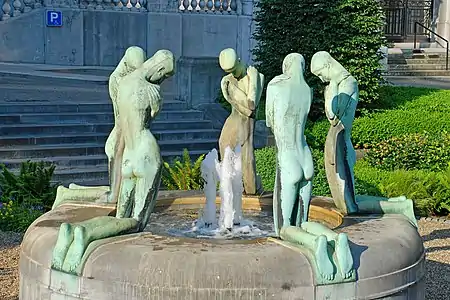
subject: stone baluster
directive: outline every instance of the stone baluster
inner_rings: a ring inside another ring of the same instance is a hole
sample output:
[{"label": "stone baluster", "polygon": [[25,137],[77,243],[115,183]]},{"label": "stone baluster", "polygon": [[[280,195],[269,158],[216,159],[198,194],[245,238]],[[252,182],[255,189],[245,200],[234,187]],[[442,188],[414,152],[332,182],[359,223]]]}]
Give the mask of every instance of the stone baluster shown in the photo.
[{"label": "stone baluster", "polygon": [[206,4],[205,0],[199,0],[198,3],[198,5],[196,9],[198,11],[204,10],[206,6]]},{"label": "stone baluster", "polygon": [[96,0],[86,0],[88,4],[87,7],[88,10],[93,10],[95,9],[95,5],[94,1]]},{"label": "stone baluster", "polygon": [[86,0],[81,0],[79,6],[80,9],[86,9],[88,6],[88,4]]},{"label": "stone baluster", "polygon": [[116,11],[121,9],[120,5],[119,7],[120,0],[112,0],[113,4],[113,10],[117,10]]},{"label": "stone baluster", "polygon": [[140,6],[139,10],[143,12],[146,12],[147,11],[146,4],[147,6],[147,1],[145,0],[139,0],[139,4]]},{"label": "stone baluster", "polygon": [[214,4],[213,0],[204,0],[206,1],[205,10],[205,11],[209,11],[214,9]]},{"label": "stone baluster", "polygon": [[104,9],[103,4],[103,0],[95,0],[96,4],[97,3],[95,7],[96,10],[102,10]]},{"label": "stone baluster", "polygon": [[121,0],[122,6],[121,10],[128,10],[127,4],[128,6],[128,0]]},{"label": "stone baluster", "polygon": [[8,2],[12,0],[4,0],[4,2],[2,8],[3,13],[2,18],[2,20],[6,20],[10,19],[11,15],[11,13],[12,9],[10,3]]},{"label": "stone baluster", "polygon": [[36,9],[41,8],[42,6],[42,0],[32,0],[33,4],[33,8]]},{"label": "stone baluster", "polygon": [[26,13],[30,12],[32,10],[33,0],[23,0],[24,7],[23,8],[23,12]]},{"label": "stone baluster", "polygon": [[129,5],[130,3],[130,10],[136,12],[134,11],[138,11],[138,8],[136,8],[137,2],[139,1],[135,0],[130,0]]},{"label": "stone baluster", "polygon": [[180,0],[180,4],[179,9],[180,11],[184,11],[185,9],[184,4],[184,0]]},{"label": "stone baluster", "polygon": [[103,0],[103,9],[108,10],[112,9],[112,1],[110,0]]},{"label": "stone baluster", "polygon": [[75,9],[80,8],[81,2],[80,0],[71,0],[70,3],[69,7],[70,5],[70,7]]},{"label": "stone baluster", "polygon": [[20,0],[14,0],[13,5],[14,9],[13,13],[13,17],[15,17],[21,14],[22,6],[22,4]]}]

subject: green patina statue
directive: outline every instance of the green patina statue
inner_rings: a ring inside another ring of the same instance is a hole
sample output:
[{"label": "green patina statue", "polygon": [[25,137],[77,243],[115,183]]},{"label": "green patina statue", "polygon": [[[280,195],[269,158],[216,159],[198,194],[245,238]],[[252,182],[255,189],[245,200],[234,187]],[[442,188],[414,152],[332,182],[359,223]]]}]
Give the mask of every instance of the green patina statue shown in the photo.
[{"label": "green patina statue", "polygon": [[327,137],[325,145],[325,166],[327,177],[334,202],[339,209],[346,214],[358,213],[402,214],[406,216],[413,225],[417,227],[417,221],[414,214],[412,201],[403,196],[389,199],[385,198],[366,196],[355,196],[355,189],[354,166],[356,162],[356,155],[351,140],[351,131],[359,96],[358,84],[355,78],[338,62],[327,52],[320,51],[313,55],[311,63],[311,72],[317,76],[324,82],[329,83],[324,92],[325,104],[325,113],[331,125]]},{"label": "green patina statue", "polygon": [[261,183],[256,174],[256,166],[254,158],[254,136],[255,116],[262,93],[264,80],[264,75],[260,73],[252,66],[247,67],[240,61],[235,50],[228,48],[221,51],[219,57],[219,63],[222,69],[229,74],[222,78],[221,85],[222,93],[227,102],[231,103],[232,109],[231,114],[226,120],[219,139],[220,156],[223,157],[227,146],[234,150],[237,146],[241,146],[241,153],[243,169],[243,175],[244,193],[250,195],[254,195],[261,190]]},{"label": "green patina statue", "polygon": [[[98,217],[74,224],[63,223],[60,227],[58,238],[53,253],[52,268],[74,274],[80,274],[84,254],[89,244],[97,240],[117,235],[123,233],[141,231],[145,228],[155,204],[161,178],[162,160],[159,147],[156,140],[148,128],[149,122],[154,119],[161,109],[162,101],[160,86],[161,82],[174,74],[175,59],[172,53],[167,50],[160,50],[139,66],[132,66],[133,71],[129,70],[117,82],[117,93],[115,99],[115,105],[117,128],[113,143],[115,150],[110,176],[114,177],[110,189],[106,187],[91,188],[72,185],[68,189],[62,188],[58,189],[58,202],[55,207],[66,201],[77,200],[91,201],[95,197],[101,198],[105,201],[117,203],[117,210],[116,217],[104,216]],[[122,60],[121,64],[127,61],[140,62],[141,51],[135,48],[126,52],[127,58]],[[133,56],[139,54],[139,58]]]},{"label": "green patina statue", "polygon": [[[275,77],[268,83],[266,101],[266,125],[271,128],[275,138],[277,150],[277,172],[274,197],[274,213],[278,213],[276,208],[281,202],[282,226],[299,226],[301,222],[307,221],[312,189],[312,180],[314,172],[313,159],[304,134],[306,122],[312,100],[312,91],[304,79],[305,60],[300,54],[290,53],[283,61],[283,74]],[[275,229],[278,235],[281,225],[276,224]],[[273,219],[278,222],[278,215]],[[293,207],[298,208],[295,212]]]},{"label": "green patina statue", "polygon": [[307,222],[312,191],[313,165],[313,159],[304,134],[306,122],[312,100],[312,91],[304,79],[305,63],[303,56],[297,53],[291,53],[285,57],[282,68],[283,74],[275,77],[268,83],[266,102],[266,122],[273,132],[277,148],[277,170],[273,204],[275,232],[283,240],[306,252],[307,256],[314,262],[317,283],[329,283],[355,280],[355,274],[353,264],[353,259],[347,235],[343,233],[337,234],[327,227],[321,224],[313,222]]},{"label": "green patina statue", "polygon": [[325,145],[325,165],[326,173],[332,195],[336,206],[345,213],[354,213],[358,211],[355,196],[354,174],[353,172],[356,161],[356,154],[351,141],[351,131],[359,96],[358,84],[355,78],[327,52],[321,51],[314,54],[311,61],[311,72],[318,77],[324,82],[328,83],[325,89],[325,112],[328,119],[331,124]]}]

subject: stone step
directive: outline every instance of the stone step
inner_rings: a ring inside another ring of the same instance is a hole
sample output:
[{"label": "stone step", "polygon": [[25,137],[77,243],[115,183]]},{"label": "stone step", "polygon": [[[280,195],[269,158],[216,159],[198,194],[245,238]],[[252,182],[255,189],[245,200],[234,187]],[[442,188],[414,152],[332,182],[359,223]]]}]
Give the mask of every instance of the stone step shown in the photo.
[{"label": "stone step", "polygon": [[444,64],[389,64],[388,68],[389,72],[399,70],[445,70],[446,68],[445,62]]},{"label": "stone step", "polygon": [[[19,171],[20,163],[28,160],[35,161],[44,161],[53,162],[56,166],[56,167],[52,181],[67,186],[71,183],[76,183],[82,185],[93,186],[104,185],[108,185],[108,174],[107,157],[104,155],[96,155],[80,157],[55,157],[47,159],[17,159],[5,161],[6,166],[14,173],[18,173]],[[177,157],[181,157],[183,153],[182,151],[162,151],[161,153],[163,160],[168,162]],[[189,151],[190,156],[193,161],[202,155],[207,153],[214,148],[209,149],[205,148],[204,150],[195,150]],[[86,162],[82,164],[81,159],[84,159]],[[0,163],[4,163],[1,160]]]},{"label": "stone step", "polygon": [[388,73],[389,76],[450,76],[450,70],[390,70]]},{"label": "stone step", "polygon": [[[12,113],[6,114],[0,114],[0,125],[15,124],[61,123],[91,123],[100,122],[98,123],[114,122],[114,116],[112,112],[93,112],[85,113],[87,112],[77,113],[44,113],[16,114]],[[183,110],[179,111],[175,110],[166,110],[160,112],[155,120],[203,120],[203,111],[189,110]]]},{"label": "stone step", "polygon": [[440,58],[441,59],[445,59],[448,55],[444,52],[435,52],[419,53],[415,53],[411,51],[409,52],[398,53],[392,54],[388,54],[388,59],[400,58],[415,59],[436,59]]},{"label": "stone step", "polygon": [[444,59],[407,59],[401,58],[403,59],[398,58],[400,59],[389,59],[388,61],[388,65],[395,64],[418,64],[437,65],[444,65],[446,64],[446,60]]},{"label": "stone step", "polygon": [[[107,165],[108,162],[106,154],[101,154],[94,155],[72,156],[59,156],[44,158],[24,158],[2,159],[1,158],[0,163],[5,165],[9,169],[15,170],[19,170],[22,163],[28,161],[28,160],[37,162],[42,161],[55,164],[57,168],[58,172],[63,170],[72,169],[76,169],[91,168],[98,165]],[[161,154],[164,161],[169,161],[177,157],[181,157],[184,149],[177,151],[162,151]],[[207,148],[198,150],[193,150],[189,151],[190,155],[192,159],[196,159],[199,155],[204,154],[217,147],[210,148],[212,149]]]},{"label": "stone step", "polygon": [[105,76],[86,75],[74,74],[56,74],[48,71],[28,72],[24,72],[6,71],[0,70],[0,84],[7,83],[11,83],[27,85],[29,84],[38,85],[56,86],[75,87],[83,86],[84,87],[92,87],[107,86],[109,77]]},{"label": "stone step", "polygon": [[[97,123],[95,124],[30,124],[4,125],[0,126],[0,136],[15,136],[25,134],[25,135],[36,134],[63,134],[61,135],[80,133],[109,133],[113,127],[113,123]],[[212,129],[212,123],[208,120],[180,120],[176,121],[170,120],[165,120],[159,121],[157,120],[151,124],[151,131],[166,130],[176,130],[183,129],[187,130],[192,129]]]},{"label": "stone step", "polygon": [[[96,112],[112,112],[112,105],[110,101],[91,103],[60,103],[56,104],[38,101],[33,103],[22,102],[8,103],[0,103],[0,114],[11,114],[34,113],[73,113],[77,112],[81,113]],[[179,101],[164,101],[162,111],[171,110],[185,110],[187,106],[185,102]]]},{"label": "stone step", "polygon": [[[10,147],[0,148],[0,160],[5,160],[13,158],[21,158],[25,159],[30,158],[48,158],[62,156],[75,156],[98,155],[105,153],[104,143],[82,143],[78,144],[72,143],[74,144],[58,144],[36,145],[30,145]],[[200,139],[194,140],[190,139],[188,140],[170,140],[158,142],[161,151],[183,151],[185,148],[191,151],[195,150],[210,149],[217,147],[218,139]]]},{"label": "stone step", "polygon": [[[0,136],[0,147],[12,147],[20,145],[35,145],[58,144],[101,143],[105,143],[109,133],[83,133],[81,134],[55,135],[29,135],[7,136]],[[218,139],[220,134],[220,130],[214,129],[192,129],[188,130],[184,129],[178,130],[162,130],[152,131],[153,135],[160,141],[173,140],[206,139]]]}]

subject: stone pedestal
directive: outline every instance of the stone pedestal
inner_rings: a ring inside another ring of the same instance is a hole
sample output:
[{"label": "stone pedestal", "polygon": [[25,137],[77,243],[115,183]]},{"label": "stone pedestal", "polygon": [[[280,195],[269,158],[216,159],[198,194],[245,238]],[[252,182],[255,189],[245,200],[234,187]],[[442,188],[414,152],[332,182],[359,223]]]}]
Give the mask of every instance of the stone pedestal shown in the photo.
[{"label": "stone pedestal", "polygon": [[[164,299],[351,299],[424,299],[425,254],[421,238],[416,230],[403,216],[361,217],[345,218],[336,231],[348,233],[356,267],[358,281],[349,283],[329,285],[316,285],[311,266],[307,258],[299,252],[288,248],[270,239],[260,239],[251,241],[227,240],[203,240],[157,236],[148,233],[134,234],[101,240],[91,244],[82,275],[78,277],[49,269],[52,251],[57,238],[59,225],[63,222],[77,222],[96,216],[113,213],[113,206],[92,206],[69,204],[60,207],[42,216],[32,224],[25,235],[22,246],[20,262],[20,300],[64,299],[69,300],[87,299],[91,300]],[[319,206],[312,209],[316,214],[332,215],[334,210],[329,202],[319,198]],[[164,205],[182,205],[182,201],[175,196],[162,199]],[[195,203],[191,195],[185,203]],[[268,201],[261,199],[262,205]]]}]

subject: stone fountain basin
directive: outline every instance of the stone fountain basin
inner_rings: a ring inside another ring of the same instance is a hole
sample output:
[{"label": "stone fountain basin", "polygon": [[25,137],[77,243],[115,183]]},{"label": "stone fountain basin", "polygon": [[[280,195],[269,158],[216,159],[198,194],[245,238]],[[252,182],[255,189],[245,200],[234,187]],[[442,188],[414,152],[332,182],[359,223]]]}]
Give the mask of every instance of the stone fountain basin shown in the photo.
[{"label": "stone fountain basin", "polygon": [[[114,214],[114,206],[83,203],[65,204],[37,219],[28,229],[22,243],[20,259],[20,300],[75,299],[109,300],[146,299],[343,299],[424,299],[425,252],[421,238],[416,229],[401,215],[343,217],[329,198],[317,197],[312,200],[310,218],[322,220],[338,232],[346,232],[349,237],[357,271],[357,281],[349,283],[318,285],[314,278],[311,263],[304,254],[281,245],[272,239],[262,238],[251,240],[221,240],[180,238],[142,233],[109,238],[92,243],[88,249],[88,256],[81,276],[79,277],[50,269],[52,251],[57,239],[59,225],[63,222],[79,222],[96,216]],[[194,208],[203,206],[205,199],[201,192],[182,192],[164,191],[159,193],[156,210]],[[271,194],[260,197],[244,197],[243,208],[247,210],[271,210]]]}]

